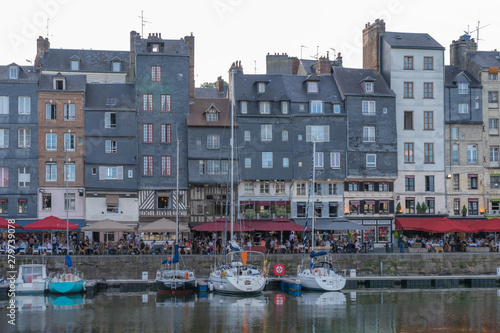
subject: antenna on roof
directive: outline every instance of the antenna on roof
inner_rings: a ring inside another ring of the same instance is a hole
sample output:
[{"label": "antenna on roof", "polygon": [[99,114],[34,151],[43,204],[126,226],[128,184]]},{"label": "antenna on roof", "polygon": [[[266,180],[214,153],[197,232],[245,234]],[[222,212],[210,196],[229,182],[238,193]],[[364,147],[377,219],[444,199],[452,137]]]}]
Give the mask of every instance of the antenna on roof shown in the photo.
[{"label": "antenna on roof", "polygon": [[301,48],[300,55],[300,59],[302,59],[302,49],[305,48],[309,48],[306,46],[302,45],[300,46]]},{"label": "antenna on roof", "polygon": [[254,60],[254,74],[256,74],[257,69],[256,64],[256,60]]},{"label": "antenna on roof", "polygon": [[145,20],[144,15],[143,17],[143,12],[141,9],[141,16],[138,17],[141,18],[141,36],[145,37],[144,36],[143,29],[146,23],[152,23],[152,22]]},{"label": "antenna on roof", "polygon": [[[469,36],[472,33],[476,32],[476,41],[478,47],[479,45],[479,33],[480,29],[484,28],[490,25],[491,24],[483,25],[485,26],[480,26],[480,20],[478,20],[478,23],[475,30],[471,31],[467,31],[466,32]],[[469,26],[468,29],[469,30]]]},{"label": "antenna on roof", "polygon": [[47,39],[49,36],[49,18],[47,18],[47,24],[46,28],[47,32]]},{"label": "antenna on roof", "polygon": [[319,59],[319,46],[317,46],[317,51],[316,55],[311,55],[311,57],[317,60]]}]

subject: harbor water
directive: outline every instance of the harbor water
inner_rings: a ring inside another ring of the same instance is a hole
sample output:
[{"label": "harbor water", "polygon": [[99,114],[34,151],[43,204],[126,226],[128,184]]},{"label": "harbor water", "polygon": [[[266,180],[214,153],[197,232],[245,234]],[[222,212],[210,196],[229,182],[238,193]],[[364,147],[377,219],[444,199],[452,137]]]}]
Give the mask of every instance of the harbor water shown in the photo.
[{"label": "harbor water", "polygon": [[100,292],[91,298],[82,295],[62,296],[43,295],[35,296],[24,296],[16,295],[15,326],[8,324],[8,300],[0,300],[0,332],[246,332],[416,332],[500,332],[499,306],[500,300],[500,291],[496,289],[479,288],[457,289],[427,289],[423,290],[379,289],[339,292],[302,292],[299,297],[277,291],[266,291],[255,297],[226,296],[210,293],[195,294],[181,297],[170,297],[147,293]]}]

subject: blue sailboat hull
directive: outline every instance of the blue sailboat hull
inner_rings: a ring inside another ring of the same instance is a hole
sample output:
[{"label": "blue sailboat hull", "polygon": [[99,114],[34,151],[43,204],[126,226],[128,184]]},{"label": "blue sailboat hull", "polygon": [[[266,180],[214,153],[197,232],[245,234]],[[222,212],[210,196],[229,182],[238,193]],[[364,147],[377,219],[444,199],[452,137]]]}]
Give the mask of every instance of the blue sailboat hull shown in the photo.
[{"label": "blue sailboat hull", "polygon": [[83,292],[84,288],[84,281],[82,280],[83,281],[69,282],[50,282],[48,283],[48,287],[49,293],[60,294],[70,294],[79,293]]}]

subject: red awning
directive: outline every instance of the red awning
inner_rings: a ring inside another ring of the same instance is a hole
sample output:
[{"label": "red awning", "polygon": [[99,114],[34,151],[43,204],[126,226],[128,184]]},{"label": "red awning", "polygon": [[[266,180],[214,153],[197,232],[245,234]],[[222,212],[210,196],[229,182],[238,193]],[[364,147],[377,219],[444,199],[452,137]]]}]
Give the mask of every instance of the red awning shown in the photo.
[{"label": "red awning", "polygon": [[34,222],[29,224],[24,227],[25,230],[66,230],[68,225],[68,229],[73,231],[78,229],[78,225],[59,218],[54,216],[50,216]]},{"label": "red awning", "polygon": [[300,225],[290,221],[286,219],[276,219],[274,220],[254,220],[249,222],[249,226],[257,231],[303,231],[306,229]]},{"label": "red awning", "polygon": [[500,219],[492,219],[488,220],[482,219],[466,219],[462,220],[446,218],[396,218],[396,229],[411,230],[422,231],[436,233],[459,232],[471,233],[486,232],[500,232]]},{"label": "red awning", "polygon": [[[223,232],[225,229],[225,225],[224,218],[220,218],[215,221],[205,223],[194,227],[195,231],[208,231]],[[247,232],[254,231],[253,229],[245,226],[238,223],[234,223],[236,224],[233,224],[233,230],[237,232],[242,231]],[[226,231],[230,232],[230,221],[228,218],[228,222]]]},{"label": "red awning", "polygon": [[[5,218],[0,217],[0,228],[9,228],[9,225],[8,220],[4,219]],[[12,228],[13,227],[16,229],[25,229],[22,226],[16,223],[10,223],[10,227]]]}]

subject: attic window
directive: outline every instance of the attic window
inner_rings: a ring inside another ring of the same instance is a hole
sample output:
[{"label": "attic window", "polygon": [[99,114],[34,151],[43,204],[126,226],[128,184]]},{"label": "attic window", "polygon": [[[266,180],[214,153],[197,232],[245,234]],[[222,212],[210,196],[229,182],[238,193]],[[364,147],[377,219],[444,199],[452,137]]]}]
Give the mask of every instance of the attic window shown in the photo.
[{"label": "attic window", "polygon": [[307,92],[310,93],[318,93],[318,82],[316,81],[308,81],[307,84]]},{"label": "attic window", "polygon": [[264,93],[266,89],[266,84],[263,82],[259,82],[258,85],[258,93]]},{"label": "attic window", "polygon": [[151,51],[152,49],[152,53],[159,53],[160,51],[160,45],[156,43],[153,43],[152,46]]},{"label": "attic window", "polygon": [[212,110],[211,110],[206,113],[206,118],[207,122],[214,122],[218,121],[218,113],[216,111]]},{"label": "attic window", "polygon": [[114,61],[111,63],[112,67],[111,65],[112,69],[111,67],[112,72],[120,72],[121,70],[121,62],[119,61]]},{"label": "attic window", "polygon": [[107,98],[106,106],[116,106],[116,98]]},{"label": "attic window", "polygon": [[9,79],[18,79],[19,77],[19,67],[17,66],[9,66]]},{"label": "attic window", "polygon": [[70,63],[70,69],[76,71],[80,69],[80,61],[78,60],[71,60]]},{"label": "attic window", "polygon": [[66,89],[65,84],[65,79],[63,78],[54,78],[53,81],[53,89],[56,90],[64,90]]},{"label": "attic window", "polygon": [[365,92],[368,93],[373,93],[373,82],[365,82]]}]

